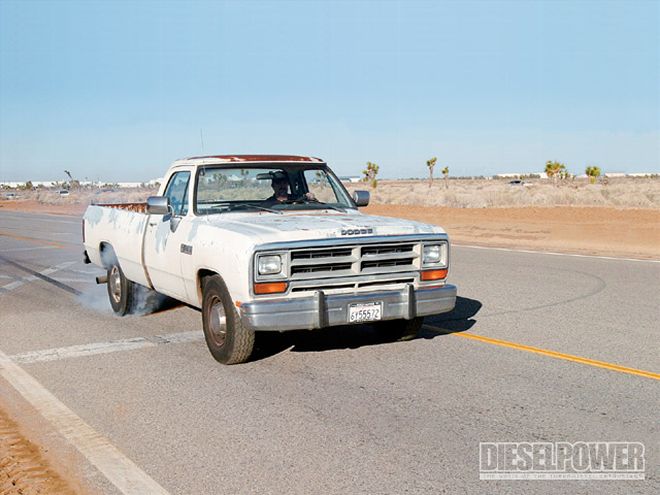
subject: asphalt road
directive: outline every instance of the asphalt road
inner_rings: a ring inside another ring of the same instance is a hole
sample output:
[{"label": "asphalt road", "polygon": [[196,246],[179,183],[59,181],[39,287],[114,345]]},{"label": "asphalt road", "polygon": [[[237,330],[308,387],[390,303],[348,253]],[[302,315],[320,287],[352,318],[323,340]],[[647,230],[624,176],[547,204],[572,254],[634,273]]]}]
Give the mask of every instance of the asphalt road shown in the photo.
[{"label": "asphalt road", "polygon": [[[0,351],[170,494],[239,493],[575,493],[660,493],[660,380],[642,372],[660,373],[660,263],[626,261],[454,247],[451,281],[460,287],[456,311],[428,319],[419,337],[409,342],[387,342],[370,326],[346,327],[317,332],[262,336],[257,360],[230,368],[215,363],[202,341],[200,313],[183,305],[148,315],[119,318],[112,315],[104,288],[93,283],[99,269],[81,264],[80,223],[77,218],[0,212]],[[486,481],[479,478],[479,442],[580,442],[642,442],[645,448],[645,481]],[[0,405],[35,433],[84,485],[104,493],[121,492],[24,399],[24,395],[0,375]]]}]

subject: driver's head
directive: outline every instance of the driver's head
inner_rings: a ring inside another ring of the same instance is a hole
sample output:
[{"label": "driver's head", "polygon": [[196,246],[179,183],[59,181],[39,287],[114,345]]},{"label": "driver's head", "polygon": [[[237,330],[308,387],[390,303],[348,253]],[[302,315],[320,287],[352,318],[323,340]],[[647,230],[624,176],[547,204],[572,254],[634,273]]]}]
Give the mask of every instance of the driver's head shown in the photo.
[{"label": "driver's head", "polygon": [[282,171],[278,171],[273,174],[271,184],[271,186],[273,189],[275,197],[279,198],[282,197],[286,198],[288,193],[289,182],[286,174]]}]

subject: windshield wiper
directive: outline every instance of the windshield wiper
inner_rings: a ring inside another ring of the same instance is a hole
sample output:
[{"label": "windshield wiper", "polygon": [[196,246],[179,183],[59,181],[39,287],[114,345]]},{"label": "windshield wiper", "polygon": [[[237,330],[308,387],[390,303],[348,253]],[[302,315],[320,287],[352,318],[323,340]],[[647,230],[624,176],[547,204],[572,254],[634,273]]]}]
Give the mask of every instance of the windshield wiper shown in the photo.
[{"label": "windshield wiper", "polygon": [[243,208],[252,208],[276,214],[282,215],[283,212],[269,208],[250,203],[242,203],[244,204],[228,205],[227,206],[230,212],[236,209]]},{"label": "windshield wiper", "polygon": [[299,199],[287,200],[282,202],[282,204],[311,204],[318,205],[322,209],[330,209],[344,213],[347,211],[343,208],[332,205],[331,204],[323,203],[317,200],[313,200],[305,198],[297,198]]}]

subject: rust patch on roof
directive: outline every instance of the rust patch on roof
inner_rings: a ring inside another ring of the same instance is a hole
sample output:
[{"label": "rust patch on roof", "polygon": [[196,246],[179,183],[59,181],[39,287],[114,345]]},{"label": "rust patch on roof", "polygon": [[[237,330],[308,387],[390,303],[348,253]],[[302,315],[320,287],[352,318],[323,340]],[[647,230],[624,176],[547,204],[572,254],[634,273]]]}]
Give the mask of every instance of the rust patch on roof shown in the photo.
[{"label": "rust patch on roof", "polygon": [[187,160],[208,159],[216,159],[228,162],[306,162],[323,163],[323,160],[313,157],[290,155],[211,155],[207,156],[196,156],[187,158]]}]

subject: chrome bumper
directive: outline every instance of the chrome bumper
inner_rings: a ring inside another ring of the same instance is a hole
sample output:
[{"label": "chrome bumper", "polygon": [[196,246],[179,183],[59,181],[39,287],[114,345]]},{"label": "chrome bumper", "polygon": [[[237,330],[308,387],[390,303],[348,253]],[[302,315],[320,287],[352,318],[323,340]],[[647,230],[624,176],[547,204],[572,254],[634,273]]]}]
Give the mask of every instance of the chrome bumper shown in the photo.
[{"label": "chrome bumper", "polygon": [[348,324],[348,306],[351,304],[383,301],[382,320],[411,319],[416,317],[444,313],[452,310],[455,305],[457,290],[456,286],[447,284],[441,287],[416,289],[410,284],[400,291],[386,291],[362,293],[326,295],[323,291],[316,291],[313,297],[296,298],[285,300],[262,300],[241,304],[240,311],[243,325],[255,330],[279,331],[301,329],[314,329]]}]

